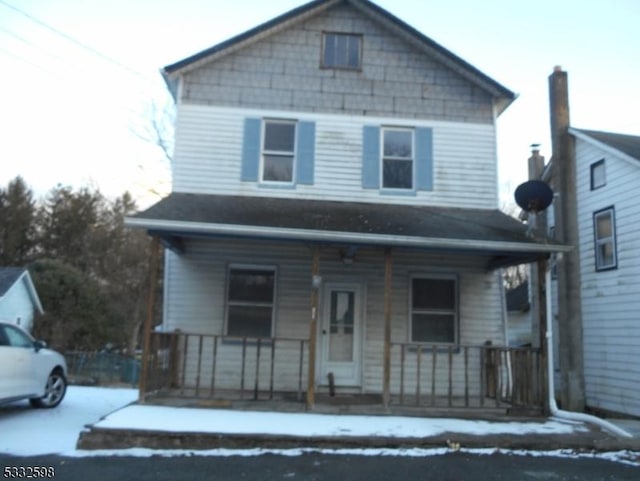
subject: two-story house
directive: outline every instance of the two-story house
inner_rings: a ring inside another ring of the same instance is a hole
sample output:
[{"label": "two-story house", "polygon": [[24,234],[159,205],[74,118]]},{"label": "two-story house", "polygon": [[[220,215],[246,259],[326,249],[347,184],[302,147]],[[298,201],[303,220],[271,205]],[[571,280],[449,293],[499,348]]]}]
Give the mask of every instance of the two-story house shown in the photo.
[{"label": "two-story house", "polygon": [[[296,393],[314,406],[315,394],[371,394],[385,403],[484,405],[486,398],[515,384],[506,348],[504,299],[500,267],[532,261],[562,247],[528,236],[524,226],[498,210],[496,142],[496,119],[516,97],[512,92],[388,12],[368,0],[315,0],[213,47],[164,68],[163,73],[177,104],[172,194],[127,221],[130,226],[146,229],[165,246],[163,325],[150,335],[148,390],[163,389],[190,396],[271,398],[279,393]],[[529,364],[523,361],[530,384],[539,378],[538,352],[529,352]]]}]

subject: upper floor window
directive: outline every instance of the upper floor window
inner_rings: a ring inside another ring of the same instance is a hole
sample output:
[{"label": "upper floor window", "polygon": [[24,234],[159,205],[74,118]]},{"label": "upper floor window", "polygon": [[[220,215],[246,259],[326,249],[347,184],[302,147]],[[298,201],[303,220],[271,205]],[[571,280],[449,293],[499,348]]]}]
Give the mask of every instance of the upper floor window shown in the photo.
[{"label": "upper floor window", "polygon": [[315,133],[315,122],[291,119],[275,119],[245,118],[244,123],[240,175],[243,182],[256,182],[265,187],[288,188],[295,188],[297,184],[313,185],[314,181]]},{"label": "upper floor window", "polygon": [[296,128],[296,123],[292,121],[272,120],[264,120],[264,126],[262,156],[262,181],[273,182],[282,182],[291,183],[293,180]]},{"label": "upper floor window", "polygon": [[434,174],[433,143],[433,133],[430,127],[418,127],[414,128],[366,125],[363,129],[362,170],[362,186],[366,189],[381,189],[384,194],[413,195],[418,191],[433,191]]},{"label": "upper floor window", "polygon": [[413,189],[413,159],[414,155],[413,140],[413,130],[408,129],[388,128],[384,128],[382,135],[382,184],[383,188]]},{"label": "upper floor window", "polygon": [[270,267],[232,266],[228,272],[226,333],[230,336],[247,337],[272,337],[272,332],[275,298],[275,268]]},{"label": "upper floor window", "polygon": [[356,34],[334,33],[324,33],[322,45],[322,67],[328,68],[361,69],[362,45],[362,35]]},{"label": "upper floor window", "polygon": [[411,342],[419,342],[443,344],[457,344],[458,336],[458,297],[456,276],[444,276],[424,277],[420,276],[411,278],[411,309],[410,318],[411,326],[410,330]]},{"label": "upper floor window", "polygon": [[595,265],[597,271],[604,270],[613,269],[617,267],[617,256],[615,226],[615,211],[613,206],[597,212],[593,214],[595,248]]},{"label": "upper floor window", "polygon": [[605,161],[606,160],[602,159],[590,165],[590,178],[591,190],[594,190],[598,188],[603,187],[606,183],[606,176]]}]

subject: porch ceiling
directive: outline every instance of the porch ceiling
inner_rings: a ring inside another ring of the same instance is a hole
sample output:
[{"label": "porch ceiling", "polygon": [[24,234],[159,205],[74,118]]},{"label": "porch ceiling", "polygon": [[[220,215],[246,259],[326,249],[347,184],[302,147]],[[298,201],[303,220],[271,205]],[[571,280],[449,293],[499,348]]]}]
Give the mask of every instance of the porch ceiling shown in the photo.
[{"label": "porch ceiling", "polygon": [[527,227],[499,210],[453,208],[299,199],[173,193],[148,209],[126,219],[127,226],[147,229],[151,234],[160,236],[168,246],[179,250],[181,237],[206,236],[226,236],[275,239],[314,242],[418,248],[459,253],[471,253],[488,256],[490,260],[489,269],[532,261],[550,253],[568,251],[570,247],[552,243],[547,239],[534,238],[526,234]]}]

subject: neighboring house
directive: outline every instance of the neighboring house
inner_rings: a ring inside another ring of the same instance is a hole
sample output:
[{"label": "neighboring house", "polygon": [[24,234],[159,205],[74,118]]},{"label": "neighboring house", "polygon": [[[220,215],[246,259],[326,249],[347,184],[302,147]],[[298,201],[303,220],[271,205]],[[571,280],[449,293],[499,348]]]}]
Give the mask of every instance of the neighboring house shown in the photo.
[{"label": "neighboring house", "polygon": [[[570,128],[569,133],[575,143],[576,195],[582,316],[585,400],[587,408],[636,416],[640,416],[640,210],[638,206],[637,190],[640,185],[640,136],[629,135]],[[555,281],[552,285],[554,293],[554,317],[558,312],[557,290]]]},{"label": "neighboring house", "polygon": [[444,400],[446,406],[482,404],[501,381],[486,369],[499,369],[503,358],[488,351],[507,345],[500,267],[530,262],[564,247],[527,236],[523,225],[498,210],[496,143],[496,119],[516,97],[512,92],[380,7],[366,0],[315,0],[227,41],[167,67],[162,71],[177,103],[177,115],[172,194],[126,221],[129,226],[146,229],[166,247],[162,328],[151,334],[142,395],[159,388],[190,396],[272,396],[276,393],[304,393],[309,407],[315,403],[315,393],[372,394],[388,403]]},{"label": "neighboring house", "polygon": [[529,282],[525,281],[516,287],[506,291],[507,324],[507,338],[509,346],[522,346],[531,345],[532,341],[532,316]]},{"label": "neighboring house", "polygon": [[0,320],[7,321],[16,324],[29,331],[32,329],[34,317],[36,313],[43,314],[44,312],[36,290],[27,269],[19,267],[0,267]]}]

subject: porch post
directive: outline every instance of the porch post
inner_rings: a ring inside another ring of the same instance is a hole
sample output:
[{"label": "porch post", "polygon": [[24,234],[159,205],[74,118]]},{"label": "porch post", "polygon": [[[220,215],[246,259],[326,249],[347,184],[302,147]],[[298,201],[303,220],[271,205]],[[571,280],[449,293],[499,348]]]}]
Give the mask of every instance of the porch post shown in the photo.
[{"label": "porch post", "polygon": [[306,404],[307,409],[312,409],[315,402],[315,373],[317,332],[318,300],[320,284],[319,283],[319,248],[316,244],[313,248],[312,273],[311,308],[311,317],[309,337],[308,379],[307,389]]},{"label": "porch post", "polygon": [[144,325],[143,334],[143,345],[142,368],[139,383],[139,402],[144,404],[147,388],[147,380],[149,373],[150,342],[151,328],[154,316],[155,294],[157,283],[159,248],[159,237],[153,236],[150,243],[149,264],[149,284],[147,300],[147,313]]},{"label": "porch post", "polygon": [[391,348],[391,303],[392,281],[392,252],[390,247],[385,248],[384,267],[384,342],[383,392],[383,403],[386,408],[390,403],[390,384],[391,362],[390,356]]}]

